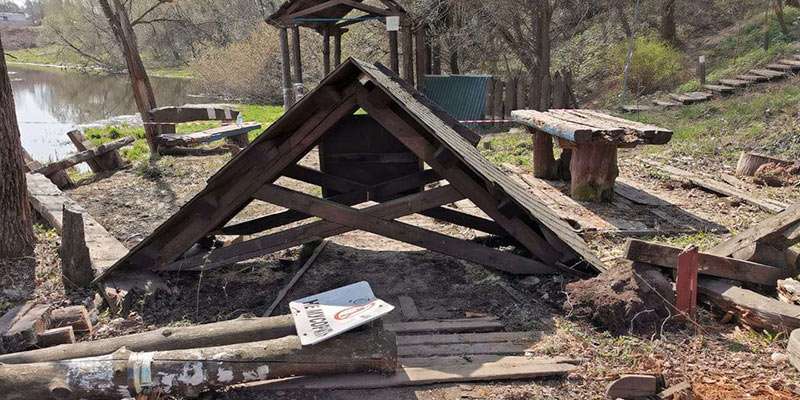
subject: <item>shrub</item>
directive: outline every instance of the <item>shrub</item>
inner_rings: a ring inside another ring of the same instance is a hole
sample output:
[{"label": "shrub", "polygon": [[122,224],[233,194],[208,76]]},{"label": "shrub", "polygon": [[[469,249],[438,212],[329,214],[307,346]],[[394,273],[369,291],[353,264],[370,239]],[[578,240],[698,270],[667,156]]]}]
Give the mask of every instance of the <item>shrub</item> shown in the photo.
[{"label": "shrub", "polygon": [[[634,52],[629,72],[628,83],[629,90],[639,95],[650,93],[659,90],[671,88],[680,81],[683,72],[682,57],[680,52],[668,44],[654,37],[640,37],[635,40]],[[619,79],[622,83],[625,63],[628,50],[628,42],[622,42],[611,53],[613,57],[610,61],[619,73]]]}]

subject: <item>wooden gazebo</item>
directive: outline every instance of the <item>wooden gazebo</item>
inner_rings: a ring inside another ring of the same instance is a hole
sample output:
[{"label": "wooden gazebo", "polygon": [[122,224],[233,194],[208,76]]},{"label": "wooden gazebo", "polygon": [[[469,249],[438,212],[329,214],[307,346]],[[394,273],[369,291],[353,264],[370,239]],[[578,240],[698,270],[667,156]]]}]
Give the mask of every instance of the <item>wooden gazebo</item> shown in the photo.
[{"label": "wooden gazebo", "polygon": [[[412,25],[408,19],[406,11],[394,0],[378,0],[384,7],[379,7],[365,4],[360,0],[288,0],[276,12],[267,18],[267,22],[280,30],[284,106],[287,108],[302,97],[305,92],[303,77],[299,28],[304,27],[312,29],[321,35],[323,40],[323,69],[326,76],[332,71],[330,43],[333,37],[333,66],[340,66],[342,59],[341,42],[343,34],[348,31],[347,26],[370,20],[382,20],[386,22],[389,42],[389,66],[396,74],[400,72],[398,31],[403,33],[404,78],[413,82],[414,73]],[[292,37],[291,52],[289,48],[289,29]]]}]

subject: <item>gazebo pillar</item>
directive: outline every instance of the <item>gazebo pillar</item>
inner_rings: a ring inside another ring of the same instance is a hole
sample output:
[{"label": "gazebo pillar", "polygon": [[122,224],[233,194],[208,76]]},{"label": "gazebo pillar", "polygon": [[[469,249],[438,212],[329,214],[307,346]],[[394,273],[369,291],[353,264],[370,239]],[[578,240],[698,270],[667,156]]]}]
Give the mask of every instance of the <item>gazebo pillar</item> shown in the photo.
[{"label": "gazebo pillar", "polygon": [[331,71],[330,46],[330,31],[329,27],[325,27],[322,33],[323,41],[322,51],[323,59],[323,63],[324,75],[327,76]]},{"label": "gazebo pillar", "polygon": [[303,80],[303,75],[301,51],[299,25],[292,25],[292,32],[293,60],[294,68],[294,91],[295,101],[299,101],[305,94],[305,90]]},{"label": "gazebo pillar", "polygon": [[388,31],[389,45],[389,62],[391,70],[397,74],[401,73],[400,72],[399,60],[398,39],[398,31]]},{"label": "gazebo pillar", "polygon": [[427,50],[425,32],[426,30],[424,26],[416,28],[415,35],[416,69],[416,86],[418,90],[421,90],[423,86],[423,79],[427,71],[428,62],[427,59]]},{"label": "gazebo pillar", "polygon": [[413,34],[411,25],[407,18],[403,17],[401,26],[402,42],[403,64],[403,78],[410,84],[414,84],[414,65],[413,42]]},{"label": "gazebo pillar", "polygon": [[334,64],[337,68],[341,64],[342,60],[341,42],[342,38],[342,33],[343,33],[341,29],[337,29],[334,33]]},{"label": "gazebo pillar", "polygon": [[284,110],[288,110],[294,103],[294,96],[292,90],[292,84],[288,35],[288,29],[285,27],[279,27],[279,38],[281,54],[282,68],[282,90],[284,106]]}]

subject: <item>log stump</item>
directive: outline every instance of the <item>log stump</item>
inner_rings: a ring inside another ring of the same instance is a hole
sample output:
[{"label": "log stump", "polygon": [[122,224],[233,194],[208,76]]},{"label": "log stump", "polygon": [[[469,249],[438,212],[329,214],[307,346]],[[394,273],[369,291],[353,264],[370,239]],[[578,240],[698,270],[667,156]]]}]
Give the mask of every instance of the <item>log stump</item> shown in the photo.
[{"label": "log stump", "polygon": [[609,202],[613,201],[615,181],[619,173],[617,162],[617,145],[601,142],[579,143],[572,153],[572,158],[570,167],[571,175],[571,196],[578,201],[602,202]]},{"label": "log stump", "polygon": [[60,255],[62,262],[62,276],[65,286],[78,288],[89,287],[94,277],[94,272],[88,247],[86,247],[83,210],[76,205],[69,205],[65,204],[63,207],[62,232],[62,241],[60,249]]},{"label": "log stump", "polygon": [[763,165],[771,163],[781,166],[785,166],[788,167],[794,165],[794,162],[780,159],[757,153],[752,153],[742,152],[738,161],[736,169],[736,174],[740,176],[754,176],[759,168]]},{"label": "log stump", "polygon": [[537,131],[533,131],[533,172],[535,177],[543,179],[556,179],[556,162],[554,158],[552,137],[548,134]]}]

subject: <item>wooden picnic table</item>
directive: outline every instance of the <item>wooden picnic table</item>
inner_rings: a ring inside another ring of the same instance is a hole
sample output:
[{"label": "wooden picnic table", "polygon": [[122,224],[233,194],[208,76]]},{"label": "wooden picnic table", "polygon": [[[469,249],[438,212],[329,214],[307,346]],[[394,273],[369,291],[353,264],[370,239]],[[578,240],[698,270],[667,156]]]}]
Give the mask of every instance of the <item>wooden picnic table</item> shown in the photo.
[{"label": "wooden picnic table", "polygon": [[[655,126],[627,120],[593,110],[571,109],[569,110],[551,110],[544,112],[532,110],[517,110],[512,112],[512,119],[528,128],[534,137],[534,152],[533,167],[535,176],[545,179],[555,179],[569,175],[572,198],[583,201],[613,201],[615,179],[618,175],[617,148],[630,148],[645,144],[666,144],[671,140],[672,131]],[[569,165],[569,174],[565,173],[553,156],[553,138],[557,139],[563,151],[560,163]]]}]

